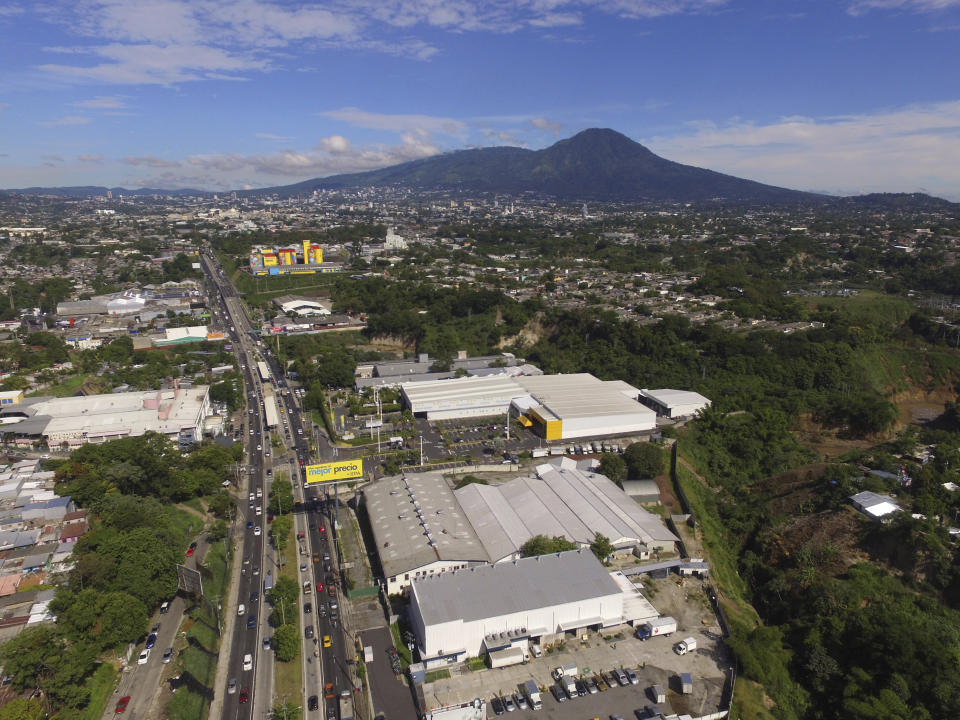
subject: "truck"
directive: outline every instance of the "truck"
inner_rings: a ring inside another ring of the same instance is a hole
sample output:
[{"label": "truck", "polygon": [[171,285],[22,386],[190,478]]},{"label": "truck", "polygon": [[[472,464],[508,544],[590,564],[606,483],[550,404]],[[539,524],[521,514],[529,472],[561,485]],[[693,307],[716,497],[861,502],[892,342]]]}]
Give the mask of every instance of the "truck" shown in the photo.
[{"label": "truck", "polygon": [[556,456],[563,455],[565,451],[563,447],[553,446],[548,449],[548,451],[550,456]]},{"label": "truck", "polygon": [[340,694],[340,699],[339,703],[340,707],[340,716],[339,720],[354,720],[354,711],[352,694],[350,690],[343,690]]},{"label": "truck", "polygon": [[273,580],[270,570],[265,575],[263,586],[265,592],[269,592],[273,586]]},{"label": "truck", "polygon": [[674,651],[679,655],[683,655],[696,649],[697,647],[697,642],[695,638],[691,636],[683,639],[674,646]]},{"label": "truck", "polygon": [[568,664],[557,668],[553,672],[553,676],[557,681],[565,690],[568,696],[572,698],[577,696],[576,684],[576,680],[578,673],[578,666],[575,664]]},{"label": "truck", "polygon": [[542,708],[542,700],[540,694],[539,688],[534,680],[528,680],[523,683],[522,687],[523,693],[527,698],[531,706],[534,710],[538,710]]},{"label": "truck", "polygon": [[664,616],[639,625],[636,630],[636,637],[642,640],[652,637],[662,635],[669,635],[677,630],[677,622],[672,616]]},{"label": "truck", "polygon": [[535,448],[531,450],[531,456],[534,458],[538,458],[547,457],[550,453],[549,448]]}]

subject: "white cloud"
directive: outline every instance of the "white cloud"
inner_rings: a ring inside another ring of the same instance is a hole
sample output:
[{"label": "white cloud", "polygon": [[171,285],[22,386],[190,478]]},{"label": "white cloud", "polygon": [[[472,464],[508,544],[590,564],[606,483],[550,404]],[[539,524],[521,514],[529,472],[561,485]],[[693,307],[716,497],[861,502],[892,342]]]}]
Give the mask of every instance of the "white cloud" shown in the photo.
[{"label": "white cloud", "polygon": [[77,160],[81,163],[90,164],[101,164],[103,160],[103,154],[82,154],[77,156]]},{"label": "white cloud", "polygon": [[552,121],[544,117],[536,117],[530,120],[530,124],[535,128],[548,131],[555,136],[559,135],[564,128],[563,123]]},{"label": "white cloud", "polygon": [[858,15],[874,9],[903,10],[922,12],[933,12],[960,6],[960,0],[855,0],[848,8],[849,14]]},{"label": "white cloud", "polygon": [[179,167],[181,163],[151,155],[143,155],[141,156],[127,156],[122,158],[122,162],[128,165],[139,167],[164,168],[175,167]]},{"label": "white cloud", "polygon": [[417,114],[388,114],[374,113],[353,107],[348,107],[335,110],[318,113],[322,116],[342,121],[352,126],[361,128],[402,132],[419,131],[436,132],[448,135],[462,135],[467,126],[462,121],[451,118]]},{"label": "white cloud", "polygon": [[107,110],[124,109],[128,106],[121,98],[113,96],[97,96],[87,100],[74,103],[75,107],[98,110]]},{"label": "white cloud", "polygon": [[47,127],[56,127],[82,125],[92,122],[90,117],[78,115],[68,115],[53,120],[41,122],[40,124]]},{"label": "white cloud", "polygon": [[287,136],[283,136],[271,133],[255,133],[255,137],[259,139],[269,140],[273,141],[286,142],[292,140],[292,137]]},{"label": "white cloud", "polygon": [[320,139],[316,146],[308,150],[286,149],[277,153],[248,155],[234,154],[192,156],[187,160],[191,166],[210,172],[223,173],[245,172],[249,175],[266,176],[273,178],[308,178],[375,169],[434,155],[441,152],[424,133],[412,131],[401,135],[401,143],[393,146],[376,145],[363,147],[354,147],[346,137],[336,135]]},{"label": "white cloud", "polygon": [[483,133],[484,137],[495,142],[495,143],[516,146],[524,146],[527,144],[514,135],[506,131],[486,130]]},{"label": "white cloud", "polygon": [[736,121],[723,125],[708,123],[691,124],[691,133],[650,138],[647,142],[653,151],[670,159],[780,186],[805,189],[873,192],[878,191],[925,191],[957,199],[960,186],[960,101],[910,106],[871,114],[821,118],[787,117],[765,125]]}]

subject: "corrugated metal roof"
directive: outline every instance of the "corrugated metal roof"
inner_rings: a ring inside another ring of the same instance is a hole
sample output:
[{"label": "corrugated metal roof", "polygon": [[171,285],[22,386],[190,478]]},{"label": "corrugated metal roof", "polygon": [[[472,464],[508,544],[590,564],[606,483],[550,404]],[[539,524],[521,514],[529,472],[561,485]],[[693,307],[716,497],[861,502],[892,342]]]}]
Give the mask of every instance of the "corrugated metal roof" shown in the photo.
[{"label": "corrugated metal roof", "polygon": [[590,550],[575,550],[556,554],[521,559],[513,562],[458,570],[415,580],[412,584],[412,595],[427,626],[461,619],[467,622],[619,594],[620,588]]}]

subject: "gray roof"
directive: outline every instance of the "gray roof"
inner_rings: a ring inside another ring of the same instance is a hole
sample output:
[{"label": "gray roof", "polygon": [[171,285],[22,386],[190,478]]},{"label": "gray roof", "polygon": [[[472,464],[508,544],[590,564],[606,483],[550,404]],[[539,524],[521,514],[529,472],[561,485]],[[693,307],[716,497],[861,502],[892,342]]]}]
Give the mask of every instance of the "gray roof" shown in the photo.
[{"label": "gray roof", "polygon": [[894,498],[888,495],[882,495],[869,491],[863,491],[849,497],[852,502],[865,508],[886,503],[894,503]]},{"label": "gray roof", "polygon": [[469,485],[454,492],[492,559],[496,561],[510,556],[519,551],[520,546],[535,535],[562,536],[581,545],[589,545],[598,531],[615,544],[657,541],[677,542],[676,536],[667,529],[659,517],[641,507],[605,476],[578,468],[576,463],[566,458],[538,466],[534,476],[515,479],[499,486]]},{"label": "gray roof", "polygon": [[411,587],[426,626],[461,619],[466,622],[620,594],[620,588],[597,558],[588,550],[575,550],[555,554],[521,559],[508,563],[467,568],[414,580]]},{"label": "gray roof", "polygon": [[438,561],[462,561],[487,562],[489,558],[483,546],[460,507],[443,476],[437,473],[426,473],[385,478],[366,487],[363,492],[369,517],[385,576],[389,578]]},{"label": "gray roof", "polygon": [[660,492],[657,484],[655,480],[623,480],[622,485],[623,489],[626,494],[632,497],[637,496],[655,496],[659,497]]}]

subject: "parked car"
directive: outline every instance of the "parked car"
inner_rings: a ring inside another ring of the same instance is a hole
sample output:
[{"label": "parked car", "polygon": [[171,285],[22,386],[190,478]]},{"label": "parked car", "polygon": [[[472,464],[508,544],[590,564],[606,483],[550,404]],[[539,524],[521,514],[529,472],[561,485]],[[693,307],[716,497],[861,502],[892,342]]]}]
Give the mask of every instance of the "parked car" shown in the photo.
[{"label": "parked car", "polygon": [[138,665],[143,665],[147,664],[151,651],[150,649],[145,649],[139,654],[138,661]]},{"label": "parked car", "polygon": [[173,647],[169,647],[163,652],[162,659],[163,664],[167,664],[171,662],[173,655]]},{"label": "parked car", "polygon": [[146,649],[152,649],[156,643],[157,637],[155,633],[151,633],[148,637],[145,644]]},{"label": "parked car", "polygon": [[495,715],[499,716],[504,714],[503,704],[499,698],[500,697],[494,697],[491,702],[491,706],[493,710]]},{"label": "parked car", "polygon": [[115,708],[115,714],[120,714],[124,713],[131,699],[131,696],[124,696],[118,700],[117,704]]}]

